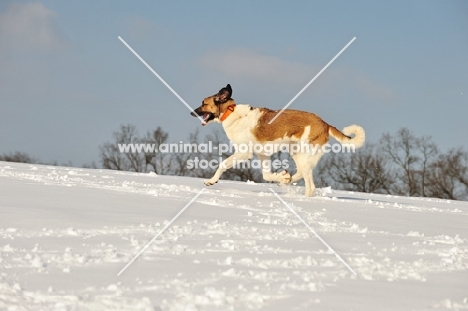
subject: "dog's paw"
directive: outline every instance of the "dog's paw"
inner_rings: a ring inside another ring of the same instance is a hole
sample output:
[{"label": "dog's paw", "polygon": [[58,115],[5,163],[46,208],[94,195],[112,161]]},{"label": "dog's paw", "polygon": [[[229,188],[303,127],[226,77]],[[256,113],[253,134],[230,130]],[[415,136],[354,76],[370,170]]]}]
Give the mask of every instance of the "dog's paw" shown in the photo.
[{"label": "dog's paw", "polygon": [[207,180],[203,183],[207,186],[210,186],[215,184],[219,181],[217,180],[209,179],[211,180]]},{"label": "dog's paw", "polygon": [[289,172],[285,170],[286,171],[283,171],[278,174],[279,176],[278,181],[280,182],[278,183],[286,184],[290,183],[292,180],[292,178]]}]

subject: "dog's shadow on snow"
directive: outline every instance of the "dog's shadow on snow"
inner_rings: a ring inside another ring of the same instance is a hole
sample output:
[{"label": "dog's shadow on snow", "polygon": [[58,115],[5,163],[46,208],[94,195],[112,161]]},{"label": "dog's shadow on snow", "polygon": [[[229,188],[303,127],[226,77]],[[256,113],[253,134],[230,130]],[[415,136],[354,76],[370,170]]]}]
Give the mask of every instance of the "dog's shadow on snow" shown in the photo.
[{"label": "dog's shadow on snow", "polygon": [[340,196],[336,196],[336,198],[341,200],[358,201],[367,201],[370,203],[389,203],[389,201],[375,199],[361,198],[354,197]]},{"label": "dog's shadow on snow", "polygon": [[361,201],[366,201],[369,199],[361,198],[352,197],[340,196],[332,196],[328,198],[331,198],[336,197],[337,199],[344,200]]}]

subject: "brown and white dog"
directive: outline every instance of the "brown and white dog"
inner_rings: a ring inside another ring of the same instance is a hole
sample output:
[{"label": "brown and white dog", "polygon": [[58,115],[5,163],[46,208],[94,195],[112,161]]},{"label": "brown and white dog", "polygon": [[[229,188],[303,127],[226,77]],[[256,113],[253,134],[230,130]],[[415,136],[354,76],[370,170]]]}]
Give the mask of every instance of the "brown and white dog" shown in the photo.
[{"label": "brown and white dog", "polygon": [[[278,116],[275,121],[269,124],[279,111],[275,111],[265,108],[254,108],[249,105],[237,105],[232,97],[232,89],[229,84],[217,93],[204,99],[201,106],[193,111],[203,118],[202,126],[212,122],[220,122],[229,138],[234,145],[249,144],[308,144],[316,146],[323,146],[329,142],[329,137],[332,136],[342,144],[353,144],[355,148],[361,147],[365,140],[365,133],[363,128],[357,125],[348,126],[341,131],[323,121],[320,117],[312,113],[288,109]],[[324,152],[304,152],[300,150],[296,153],[290,152],[292,157],[296,163],[297,173],[292,176],[286,171],[278,173],[272,173],[270,169],[263,169],[263,178],[267,181],[283,183],[292,183],[304,178],[305,184],[305,196],[313,196],[315,189],[312,172]],[[233,166],[236,161],[244,161],[253,157],[253,151],[243,152],[237,150],[234,154],[225,160],[219,167],[213,177],[204,183],[208,186],[217,183],[222,173]],[[255,152],[261,162],[269,160],[270,156],[262,152]],[[193,112],[191,116],[196,116]]]}]

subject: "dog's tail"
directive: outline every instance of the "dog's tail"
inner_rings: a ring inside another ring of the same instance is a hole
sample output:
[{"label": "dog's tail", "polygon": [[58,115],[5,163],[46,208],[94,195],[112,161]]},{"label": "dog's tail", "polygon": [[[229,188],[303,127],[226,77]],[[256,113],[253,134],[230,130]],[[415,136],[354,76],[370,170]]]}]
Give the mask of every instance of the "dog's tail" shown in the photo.
[{"label": "dog's tail", "polygon": [[[353,144],[356,149],[361,147],[365,141],[365,133],[364,129],[360,126],[356,125],[350,125],[352,126],[345,127],[342,132],[336,128],[332,126],[329,127],[329,134],[337,140],[342,144]],[[352,134],[355,137],[351,137]]]}]

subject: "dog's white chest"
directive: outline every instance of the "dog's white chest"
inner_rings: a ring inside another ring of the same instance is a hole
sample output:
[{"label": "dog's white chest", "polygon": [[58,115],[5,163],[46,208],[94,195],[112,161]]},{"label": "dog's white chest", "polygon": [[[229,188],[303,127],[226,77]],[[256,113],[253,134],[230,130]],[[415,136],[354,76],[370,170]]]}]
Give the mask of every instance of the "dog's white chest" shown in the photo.
[{"label": "dog's white chest", "polygon": [[250,142],[255,142],[255,138],[251,130],[254,129],[259,119],[260,115],[257,109],[251,109],[249,105],[236,105],[236,111],[232,114],[232,119],[230,120],[231,116],[223,122],[223,127],[225,131],[227,136],[233,143],[238,144],[246,144]]}]

